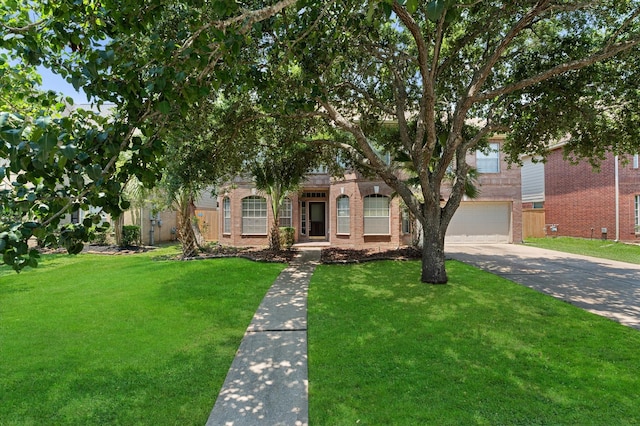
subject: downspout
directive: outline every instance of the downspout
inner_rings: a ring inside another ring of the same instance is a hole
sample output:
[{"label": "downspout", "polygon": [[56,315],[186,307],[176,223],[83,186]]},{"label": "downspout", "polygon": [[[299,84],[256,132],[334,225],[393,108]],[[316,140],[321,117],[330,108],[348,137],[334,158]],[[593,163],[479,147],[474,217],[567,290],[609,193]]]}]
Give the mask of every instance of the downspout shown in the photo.
[{"label": "downspout", "polygon": [[620,208],[619,191],[619,160],[617,154],[614,158],[615,165],[614,163],[615,187],[615,241],[618,242],[620,238],[620,227],[619,212]]}]

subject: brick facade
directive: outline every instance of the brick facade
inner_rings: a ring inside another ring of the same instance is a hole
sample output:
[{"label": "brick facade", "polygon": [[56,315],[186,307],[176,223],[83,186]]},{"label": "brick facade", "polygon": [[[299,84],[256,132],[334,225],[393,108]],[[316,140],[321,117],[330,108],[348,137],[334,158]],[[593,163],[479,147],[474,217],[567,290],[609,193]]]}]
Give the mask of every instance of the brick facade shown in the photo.
[{"label": "brick facade", "polygon": [[[587,161],[574,165],[564,159],[562,149],[555,149],[549,154],[545,168],[545,208],[547,224],[557,225],[557,235],[590,238],[605,238],[601,228],[607,229],[606,239],[616,239],[616,199],[615,176],[615,157],[609,153],[601,164],[599,171],[595,171]],[[632,163],[628,164],[619,161],[619,239],[623,241],[634,241],[638,239],[635,229],[635,196],[640,194],[640,169],[634,168]]]},{"label": "brick facade", "polygon": [[[490,202],[505,202],[511,204],[511,243],[519,243],[523,241],[522,230],[522,212],[523,206],[521,192],[521,171],[519,166],[507,164],[505,153],[500,148],[499,155],[499,173],[479,173],[476,185],[479,191],[478,197],[467,201]],[[475,168],[477,166],[476,161],[475,153],[469,153],[466,160],[469,165]],[[451,189],[449,185],[444,184],[442,188],[442,198],[448,199]],[[495,139],[488,142],[501,144],[503,139]],[[464,200],[468,200],[465,196]]]},{"label": "brick facade", "polygon": [[[348,173],[341,180],[333,179],[326,175],[310,175],[299,192],[289,195],[292,205],[292,218],[293,226],[296,230],[295,239],[296,243],[319,241],[329,242],[331,246],[349,248],[379,248],[383,249],[394,248],[410,244],[413,237],[409,234],[403,234],[401,227],[401,207],[398,197],[392,197],[393,191],[384,182],[365,179],[354,173]],[[242,225],[242,199],[255,195],[268,198],[254,189],[250,182],[237,179],[222,192],[219,205],[223,206],[225,196],[229,198],[231,210],[231,232],[224,234],[224,211],[220,215],[220,243],[225,245],[266,247],[268,243],[268,235],[251,235],[243,234]],[[364,219],[363,214],[364,196],[375,194],[389,197],[390,211],[388,235],[364,235]],[[346,195],[349,199],[349,233],[338,234],[337,229],[337,198]],[[310,217],[311,204],[315,203],[324,209],[324,235],[312,236]],[[267,213],[267,226],[273,223],[273,215],[269,206]],[[302,208],[305,214],[304,234],[302,220]]]},{"label": "brick facade", "polygon": [[[395,248],[411,244],[415,237],[412,233],[402,232],[402,203],[399,196],[394,196],[394,191],[382,181],[367,179],[354,172],[348,172],[340,179],[332,178],[327,174],[310,174],[298,192],[289,196],[292,203],[292,225],[296,229],[295,238],[296,243],[301,243],[317,241],[327,242],[333,247],[356,248],[378,248],[382,249]],[[219,205],[221,206],[219,240],[222,245],[267,247],[268,243],[268,229],[274,221],[270,206],[267,212],[267,233],[260,235],[243,234],[242,223],[242,200],[247,197],[259,195],[269,200],[252,186],[250,179],[238,178],[220,189]],[[511,214],[511,242],[522,242],[522,213],[520,169],[516,167],[510,168],[505,160],[504,155],[500,152],[500,168],[498,172],[481,174],[478,179],[480,194],[478,198],[469,202],[477,201],[507,203]],[[384,235],[365,235],[364,204],[365,197],[374,195],[389,197],[389,233]],[[340,196],[346,196],[349,200],[349,233],[338,233],[337,203]],[[324,209],[324,235],[312,236],[310,219],[312,209]],[[225,198],[229,199],[231,220],[231,232],[224,233],[224,211],[223,207]],[[467,160],[473,167],[475,164],[475,153],[470,153]],[[442,196],[446,199],[450,190],[445,184]],[[303,211],[306,223],[302,223]]]}]

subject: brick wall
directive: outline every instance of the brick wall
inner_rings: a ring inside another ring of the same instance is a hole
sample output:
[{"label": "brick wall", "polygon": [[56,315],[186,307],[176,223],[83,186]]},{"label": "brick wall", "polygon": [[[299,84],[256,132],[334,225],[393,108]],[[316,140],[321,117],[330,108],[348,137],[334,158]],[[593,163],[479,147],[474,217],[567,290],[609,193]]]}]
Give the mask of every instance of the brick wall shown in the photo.
[{"label": "brick wall", "polygon": [[[615,164],[613,155],[609,153],[602,163],[599,171],[595,171],[589,163],[583,161],[576,165],[564,160],[562,149],[557,149],[551,152],[545,165],[545,207],[547,224],[558,224],[557,235],[590,238],[602,238],[601,229],[607,228],[607,239],[615,239],[616,226],[615,207]],[[634,210],[634,196],[640,192],[640,172],[631,165],[621,165],[619,170],[620,206],[620,240],[636,240],[633,218]]]}]

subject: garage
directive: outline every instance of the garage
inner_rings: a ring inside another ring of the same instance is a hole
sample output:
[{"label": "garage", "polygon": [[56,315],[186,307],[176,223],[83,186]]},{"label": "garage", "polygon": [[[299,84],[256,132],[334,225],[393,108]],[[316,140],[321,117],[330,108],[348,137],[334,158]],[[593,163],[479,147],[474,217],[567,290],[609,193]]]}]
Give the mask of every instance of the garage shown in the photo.
[{"label": "garage", "polygon": [[448,228],[445,240],[446,243],[512,243],[511,230],[511,202],[462,202],[460,206],[454,215]]}]

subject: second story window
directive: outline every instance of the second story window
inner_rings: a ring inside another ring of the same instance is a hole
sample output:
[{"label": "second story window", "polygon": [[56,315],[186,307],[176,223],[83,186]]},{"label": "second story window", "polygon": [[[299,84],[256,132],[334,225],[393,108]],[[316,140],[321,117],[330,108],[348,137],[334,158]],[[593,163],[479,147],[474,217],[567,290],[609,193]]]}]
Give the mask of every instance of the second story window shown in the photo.
[{"label": "second story window", "polygon": [[499,143],[490,143],[487,149],[483,150],[476,150],[476,166],[478,173],[500,173]]},{"label": "second story window", "polygon": [[309,171],[309,174],[327,174],[328,172],[328,167],[324,165],[322,165],[314,168]]}]

